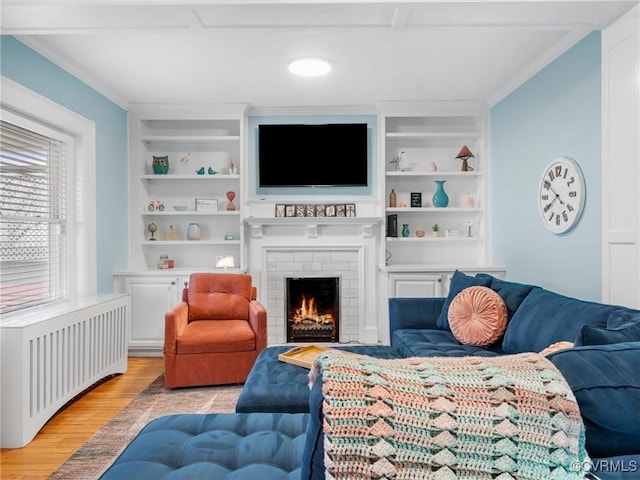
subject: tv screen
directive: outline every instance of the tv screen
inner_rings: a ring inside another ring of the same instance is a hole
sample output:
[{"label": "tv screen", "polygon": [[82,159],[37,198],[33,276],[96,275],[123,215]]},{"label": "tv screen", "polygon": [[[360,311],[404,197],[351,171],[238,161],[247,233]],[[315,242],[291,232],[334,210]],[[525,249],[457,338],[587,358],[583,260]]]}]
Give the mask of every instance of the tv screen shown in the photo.
[{"label": "tv screen", "polygon": [[367,124],[286,124],[258,125],[258,165],[259,187],[265,188],[276,187],[359,187],[368,185],[368,153]]}]

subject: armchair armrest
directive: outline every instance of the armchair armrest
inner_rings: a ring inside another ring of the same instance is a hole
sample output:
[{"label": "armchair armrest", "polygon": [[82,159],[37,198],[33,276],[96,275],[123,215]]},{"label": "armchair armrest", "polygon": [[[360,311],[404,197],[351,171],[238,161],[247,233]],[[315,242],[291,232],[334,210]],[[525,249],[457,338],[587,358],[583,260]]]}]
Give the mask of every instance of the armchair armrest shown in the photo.
[{"label": "armchair armrest", "polygon": [[267,313],[264,306],[256,300],[252,300],[249,305],[249,321],[252,328],[256,334],[256,349],[260,351],[267,347]]},{"label": "armchair armrest", "polygon": [[404,329],[437,329],[436,321],[440,314],[445,301],[445,297],[422,297],[418,298],[388,298],[389,312],[390,332],[391,336],[395,330]]},{"label": "armchair armrest", "polygon": [[188,323],[188,304],[183,301],[175,306],[171,311],[165,313],[165,355],[176,355],[176,345],[177,337],[182,334]]}]

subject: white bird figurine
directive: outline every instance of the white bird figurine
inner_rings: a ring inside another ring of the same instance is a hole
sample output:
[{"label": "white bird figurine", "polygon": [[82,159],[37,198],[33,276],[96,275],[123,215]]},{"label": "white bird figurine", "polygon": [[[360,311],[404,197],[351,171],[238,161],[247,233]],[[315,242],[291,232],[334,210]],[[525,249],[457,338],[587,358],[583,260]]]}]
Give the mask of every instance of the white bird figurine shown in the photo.
[{"label": "white bird figurine", "polygon": [[188,164],[190,159],[190,153],[185,154],[180,160],[180,163],[184,164]]}]

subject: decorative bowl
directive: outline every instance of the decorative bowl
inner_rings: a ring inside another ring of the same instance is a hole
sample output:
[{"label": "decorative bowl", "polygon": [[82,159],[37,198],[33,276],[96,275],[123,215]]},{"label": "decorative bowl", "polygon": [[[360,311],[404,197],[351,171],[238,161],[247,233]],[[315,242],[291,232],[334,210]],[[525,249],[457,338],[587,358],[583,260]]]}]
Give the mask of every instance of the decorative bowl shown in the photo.
[{"label": "decorative bowl", "polygon": [[187,208],[187,206],[181,205],[175,205],[173,206],[174,210],[179,211],[185,211]]}]

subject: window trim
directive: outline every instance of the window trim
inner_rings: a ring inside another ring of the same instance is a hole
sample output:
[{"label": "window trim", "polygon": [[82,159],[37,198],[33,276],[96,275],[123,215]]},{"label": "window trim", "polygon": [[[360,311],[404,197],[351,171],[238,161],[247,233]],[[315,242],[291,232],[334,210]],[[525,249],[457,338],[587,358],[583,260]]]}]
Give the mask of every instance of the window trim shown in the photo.
[{"label": "window trim", "polygon": [[[73,138],[73,145],[69,155],[69,176],[72,183],[69,192],[68,205],[73,205],[74,209],[69,211],[69,227],[68,231],[70,246],[68,254],[69,282],[69,300],[73,301],[79,298],[97,294],[96,204],[95,145],[95,123],[68,109],[4,77],[0,77],[2,96],[0,103],[0,117],[5,118],[5,112],[13,113],[29,121],[33,121]],[[19,314],[20,310],[13,313]]]}]

